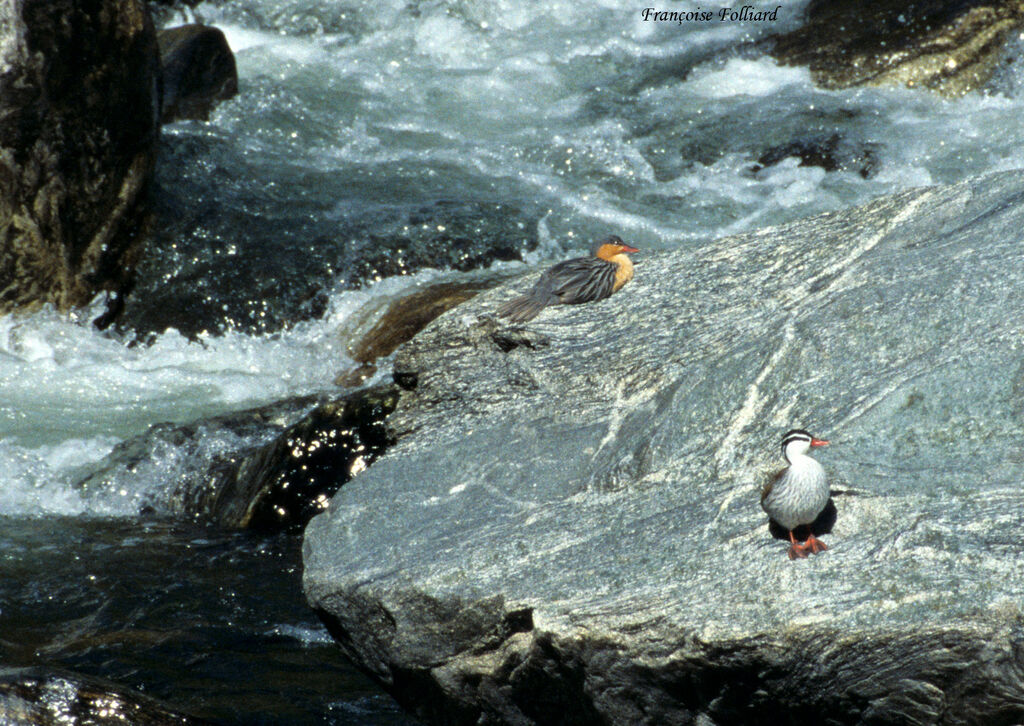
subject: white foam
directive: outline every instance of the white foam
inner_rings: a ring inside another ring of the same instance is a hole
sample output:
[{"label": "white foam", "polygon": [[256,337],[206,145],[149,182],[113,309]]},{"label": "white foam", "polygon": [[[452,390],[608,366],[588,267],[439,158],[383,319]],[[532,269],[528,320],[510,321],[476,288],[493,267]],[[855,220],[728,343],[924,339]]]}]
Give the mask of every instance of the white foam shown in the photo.
[{"label": "white foam", "polygon": [[327,645],[335,643],[333,639],[324,627],[313,627],[302,625],[295,625],[282,624],[274,626],[267,635],[285,637],[298,641],[305,646],[316,645]]},{"label": "white foam", "polygon": [[82,494],[71,485],[122,440],[144,433],[150,425],[167,421],[181,423],[316,392],[338,392],[332,380],[352,363],[338,328],[361,307],[437,277],[438,271],[425,271],[414,276],[388,279],[360,290],[335,292],[324,319],[306,322],[272,335],[252,336],[236,332],[191,342],[173,330],[160,335],[151,346],[133,345],[95,330],[88,322],[98,311],[98,305],[68,317],[48,308],[32,314],[0,317],[0,472],[0,512],[135,514],[141,501],[152,502],[156,490],[168,486],[188,463],[171,451],[135,479],[129,490]]},{"label": "white foam", "polygon": [[766,57],[753,60],[730,58],[722,67],[705,66],[695,70],[692,79],[687,85],[688,89],[699,96],[712,99],[721,99],[738,96],[768,97],[789,86],[801,86],[811,90],[812,86],[809,70],[805,67],[797,66],[781,66],[771,59]]},{"label": "white foam", "polygon": [[109,437],[96,437],[91,439],[69,439],[53,446],[42,446],[34,449],[6,440],[0,440],[0,508],[0,514],[30,516],[61,515],[76,515],[90,510],[89,504],[79,491],[68,485],[72,472],[80,471],[99,460],[111,450],[116,440]]},{"label": "white foam", "polygon": [[39,436],[40,430],[48,432],[41,443],[55,443],[64,437],[87,438],[98,434],[124,436],[161,420],[174,421],[322,389],[330,385],[344,356],[343,343],[332,334],[331,319],[264,338],[235,333],[190,342],[173,330],[161,335],[152,346],[133,346],[99,332],[86,323],[46,310],[31,315],[0,318],[0,436],[19,440]]}]

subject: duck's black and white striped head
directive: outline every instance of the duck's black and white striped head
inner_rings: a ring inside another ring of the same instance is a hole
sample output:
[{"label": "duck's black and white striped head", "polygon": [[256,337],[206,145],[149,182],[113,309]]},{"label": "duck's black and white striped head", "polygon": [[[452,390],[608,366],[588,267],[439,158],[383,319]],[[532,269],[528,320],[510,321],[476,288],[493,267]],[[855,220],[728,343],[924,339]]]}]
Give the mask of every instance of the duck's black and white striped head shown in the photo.
[{"label": "duck's black and white striped head", "polygon": [[785,434],[783,437],[781,446],[783,455],[790,464],[795,457],[806,455],[810,448],[827,445],[829,441],[815,438],[808,431],[801,429],[794,429]]}]

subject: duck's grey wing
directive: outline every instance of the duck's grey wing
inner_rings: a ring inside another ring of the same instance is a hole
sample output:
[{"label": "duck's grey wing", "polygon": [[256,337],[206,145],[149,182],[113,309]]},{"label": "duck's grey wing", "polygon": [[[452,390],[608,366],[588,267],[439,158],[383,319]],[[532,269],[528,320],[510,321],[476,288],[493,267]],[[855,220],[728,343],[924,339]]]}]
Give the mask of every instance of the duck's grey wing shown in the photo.
[{"label": "duck's grey wing", "polygon": [[762,488],[761,497],[760,501],[763,509],[766,500],[771,493],[773,488],[784,475],[786,471],[785,467],[773,475],[768,479]]},{"label": "duck's grey wing", "polygon": [[[573,304],[591,302],[610,296],[614,290],[615,276],[617,265],[608,261],[596,258],[576,258],[560,263],[544,274],[551,294],[564,304]],[[545,282],[543,278],[537,283]]]},{"label": "duck's grey wing", "polygon": [[505,303],[497,309],[498,315],[508,318],[514,322],[525,322],[536,316],[544,307],[554,304],[576,304],[599,300],[613,294],[617,265],[598,258],[584,258],[580,257],[560,262],[544,272],[528,293]]}]

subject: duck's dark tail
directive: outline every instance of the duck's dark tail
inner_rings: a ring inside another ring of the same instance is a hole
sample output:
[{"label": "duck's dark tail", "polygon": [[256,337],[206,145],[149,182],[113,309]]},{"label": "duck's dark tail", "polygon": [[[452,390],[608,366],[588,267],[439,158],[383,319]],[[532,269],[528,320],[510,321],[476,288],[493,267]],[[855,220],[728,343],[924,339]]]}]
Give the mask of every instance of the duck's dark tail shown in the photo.
[{"label": "duck's dark tail", "polygon": [[513,322],[525,322],[534,318],[546,307],[547,303],[544,299],[538,296],[527,294],[506,302],[501,305],[497,310],[497,314],[502,317],[506,317]]}]

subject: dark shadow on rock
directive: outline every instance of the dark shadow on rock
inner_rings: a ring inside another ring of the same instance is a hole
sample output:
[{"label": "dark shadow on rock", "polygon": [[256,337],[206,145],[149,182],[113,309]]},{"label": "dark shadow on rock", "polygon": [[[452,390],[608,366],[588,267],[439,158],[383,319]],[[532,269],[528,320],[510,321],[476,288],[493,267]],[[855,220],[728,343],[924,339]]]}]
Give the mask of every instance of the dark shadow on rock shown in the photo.
[{"label": "dark shadow on rock", "polygon": [[[832,497],[830,497],[825,507],[815,520],[809,525],[801,525],[794,530],[794,535],[798,541],[805,541],[811,532],[817,537],[831,533],[837,519],[837,510]],[[775,521],[769,518],[769,532],[775,538],[789,542],[789,532]]]},{"label": "dark shadow on rock", "polygon": [[517,327],[513,328],[503,328],[496,330],[491,334],[491,338],[494,343],[502,352],[507,353],[517,348],[524,347],[530,350],[535,350],[550,345],[550,338],[544,335],[525,328]]}]

